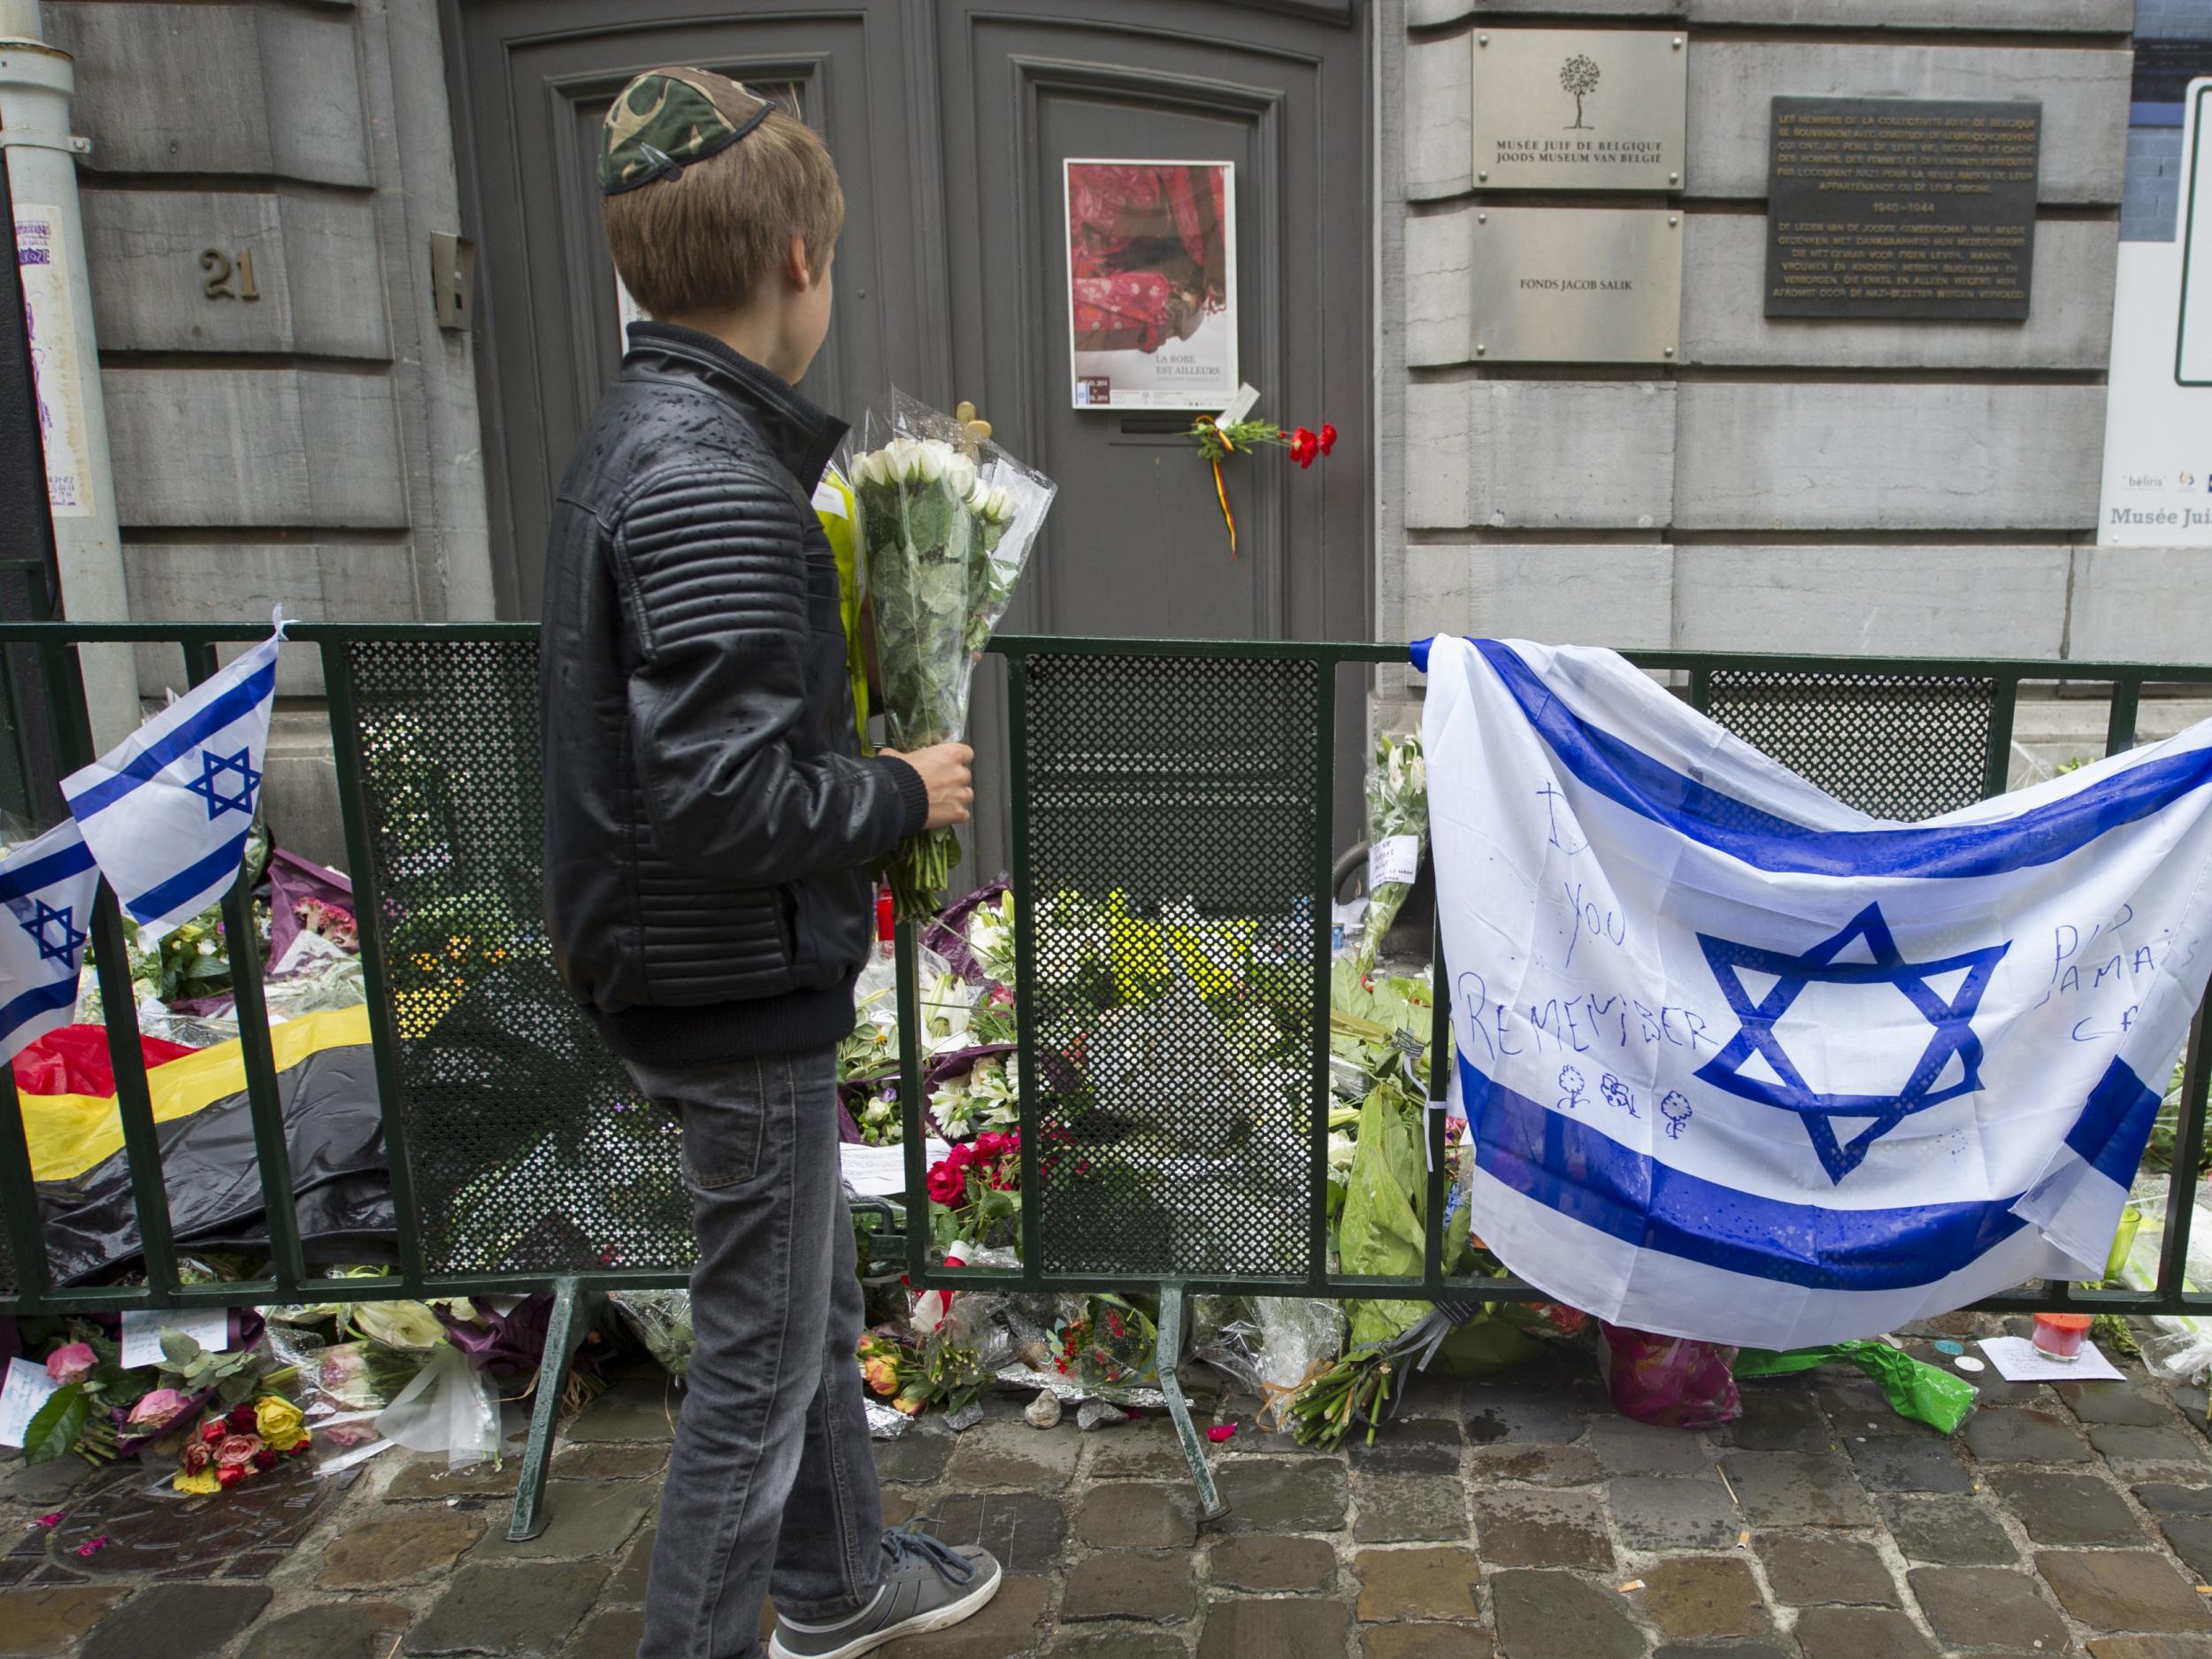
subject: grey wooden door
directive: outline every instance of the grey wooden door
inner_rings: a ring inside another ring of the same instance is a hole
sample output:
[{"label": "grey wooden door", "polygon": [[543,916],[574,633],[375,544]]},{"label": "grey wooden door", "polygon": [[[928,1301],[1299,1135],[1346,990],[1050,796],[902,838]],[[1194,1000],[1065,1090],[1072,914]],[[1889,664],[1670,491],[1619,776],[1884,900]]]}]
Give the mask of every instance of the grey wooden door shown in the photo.
[{"label": "grey wooden door", "polygon": [[[832,333],[804,389],[850,418],[892,383],[943,408],[972,398],[1012,449],[1056,479],[1061,495],[1009,626],[1051,633],[1220,638],[1366,637],[1371,628],[1369,52],[1364,10],[1351,0],[863,0],[757,14],[670,0],[655,22],[634,22],[609,0],[446,0],[465,209],[480,250],[480,370],[503,612],[536,615],[549,497],[587,413],[620,358],[615,292],[591,180],[595,126],[627,76],[660,62],[694,63],[776,88],[829,142],[849,197]],[[1233,559],[1208,469],[1185,434],[1189,415],[1072,407],[1063,160],[1073,157],[1230,161],[1235,171],[1238,365],[1271,419],[1341,429],[1334,455],[1305,472],[1278,452],[1231,460],[1224,478],[1240,536]],[[987,768],[1003,755],[1001,701],[989,672],[979,692],[975,730]],[[1356,819],[1360,710],[1348,696],[1344,710],[1345,826]],[[976,826],[976,867],[1005,866],[1004,820],[993,811]]]}]

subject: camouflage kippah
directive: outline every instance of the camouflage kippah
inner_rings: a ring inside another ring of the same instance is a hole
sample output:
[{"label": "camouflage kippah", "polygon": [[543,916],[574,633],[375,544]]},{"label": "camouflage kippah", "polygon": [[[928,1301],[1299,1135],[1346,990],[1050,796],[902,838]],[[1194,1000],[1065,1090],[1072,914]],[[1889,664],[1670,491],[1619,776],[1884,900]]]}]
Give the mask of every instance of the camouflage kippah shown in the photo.
[{"label": "camouflage kippah", "polygon": [[605,119],[598,176],[603,195],[620,194],[658,180],[680,178],[685,165],[703,160],[741,139],[766,119],[773,106],[733,80],[699,69],[677,67],[649,71],[636,77],[617,96]]}]

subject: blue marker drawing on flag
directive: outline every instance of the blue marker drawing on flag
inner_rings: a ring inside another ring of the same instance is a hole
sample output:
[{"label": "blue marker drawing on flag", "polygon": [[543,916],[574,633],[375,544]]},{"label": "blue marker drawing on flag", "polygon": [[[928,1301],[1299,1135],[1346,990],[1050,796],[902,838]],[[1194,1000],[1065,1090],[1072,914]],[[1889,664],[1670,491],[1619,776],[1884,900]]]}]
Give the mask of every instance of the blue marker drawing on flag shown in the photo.
[{"label": "blue marker drawing on flag", "polygon": [[274,633],[151,719],[110,753],[62,781],[62,790],[86,841],[126,912],[141,928],[157,935],[203,911],[236,879],[258,802],[284,624],[280,613]]},{"label": "blue marker drawing on flag", "polygon": [[[1427,644],[1424,726],[1442,941],[1455,985],[1455,1088],[1474,1161],[1467,1223],[1510,1269],[1555,1298],[1621,1325],[1712,1341],[1780,1348],[1871,1335],[2038,1278],[2097,1279],[2212,965],[2212,725],[1919,824],[1874,819],[1753,749],[1611,652],[1440,636]],[[2058,993],[2047,941],[2089,939],[2128,972],[2085,972]],[[1595,949],[1589,916],[1619,918]]]}]

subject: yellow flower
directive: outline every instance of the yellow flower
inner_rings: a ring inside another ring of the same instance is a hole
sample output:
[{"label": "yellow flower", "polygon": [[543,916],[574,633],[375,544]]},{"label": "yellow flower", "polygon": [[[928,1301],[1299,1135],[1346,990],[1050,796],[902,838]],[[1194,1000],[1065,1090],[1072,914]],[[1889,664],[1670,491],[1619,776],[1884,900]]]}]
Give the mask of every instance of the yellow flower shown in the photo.
[{"label": "yellow flower", "polygon": [[212,1494],[222,1488],[212,1464],[198,1474],[188,1474],[180,1470],[173,1479],[173,1488],[179,1493],[195,1495]]},{"label": "yellow flower", "polygon": [[862,1367],[864,1383],[877,1394],[890,1395],[898,1390],[900,1380],[895,1364],[890,1360],[880,1357],[872,1357],[864,1362]]},{"label": "yellow flower", "polygon": [[280,1452],[288,1451],[307,1437],[303,1428],[303,1415],[298,1407],[281,1397],[263,1396],[254,1404],[257,1429],[262,1441],[270,1449]]}]

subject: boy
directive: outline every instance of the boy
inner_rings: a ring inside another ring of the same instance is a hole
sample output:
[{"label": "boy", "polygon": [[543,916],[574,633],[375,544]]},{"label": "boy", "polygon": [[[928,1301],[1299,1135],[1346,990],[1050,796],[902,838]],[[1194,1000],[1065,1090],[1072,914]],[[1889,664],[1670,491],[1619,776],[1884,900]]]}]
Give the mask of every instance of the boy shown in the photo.
[{"label": "boy", "polygon": [[985,1552],[883,1526],[855,1354],[864,1315],[839,1163],[835,1046],[853,1025],[852,982],[873,946],[868,868],[907,835],[967,819],[972,752],[963,744],[864,759],[856,740],[835,564],[809,499],[845,427],[794,390],[826,335],[842,196],[829,156],[810,130],[724,76],[674,67],[639,75],[618,96],[605,123],[598,180],[616,271],[652,321],[633,324],[620,375],[596,408],[559,488],[549,541],[541,669],[548,918],[557,967],[645,1094],[679,1118],[699,1250],[691,1282],[696,1346],[653,1547],[641,1659],[752,1659],[764,1593],[777,1602],[774,1659],[840,1659],[969,1617],[996,1594],[1001,1570]]}]

